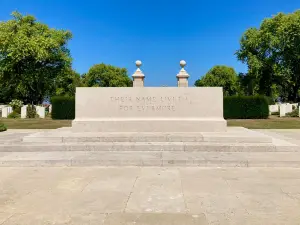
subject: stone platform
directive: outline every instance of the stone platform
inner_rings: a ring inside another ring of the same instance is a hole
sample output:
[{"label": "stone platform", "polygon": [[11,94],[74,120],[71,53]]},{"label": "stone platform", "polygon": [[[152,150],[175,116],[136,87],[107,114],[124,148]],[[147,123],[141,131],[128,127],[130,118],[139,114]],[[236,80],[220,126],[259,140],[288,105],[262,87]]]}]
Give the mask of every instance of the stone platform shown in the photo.
[{"label": "stone platform", "polygon": [[72,132],[72,128],[63,128],[55,130],[25,133],[16,142],[18,135],[12,135],[15,141],[10,142],[6,140],[10,134],[6,131],[7,137],[3,134],[3,141],[0,147],[0,166],[119,166],[161,166],[159,167],[172,166],[213,167],[300,167],[300,158],[299,145],[290,142],[281,138],[255,131],[237,127],[231,127],[225,132],[153,133],[120,133],[114,132],[110,133],[86,132],[80,133],[76,132]]},{"label": "stone platform", "polygon": [[241,127],[231,127],[223,132],[74,132],[74,128],[61,128],[56,130],[39,132],[23,137],[23,142],[34,142],[57,143],[70,143],[77,142],[75,143],[86,142],[107,142],[111,143],[120,142],[132,142],[132,144],[139,142],[160,142],[164,143],[169,142],[171,143],[176,142],[187,142],[204,143],[202,142],[211,143],[272,143],[272,137]]}]

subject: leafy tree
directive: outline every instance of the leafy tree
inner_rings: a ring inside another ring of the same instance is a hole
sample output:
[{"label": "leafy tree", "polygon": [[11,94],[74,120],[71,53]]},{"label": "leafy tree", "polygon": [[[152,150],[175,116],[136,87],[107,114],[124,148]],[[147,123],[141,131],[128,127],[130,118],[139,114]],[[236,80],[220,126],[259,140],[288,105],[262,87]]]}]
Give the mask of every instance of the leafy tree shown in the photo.
[{"label": "leafy tree", "polygon": [[249,28],[243,35],[240,42],[240,48],[236,53],[239,60],[248,64],[249,74],[255,78],[258,86],[258,93],[270,96],[277,95],[278,89],[283,92],[279,94],[283,97],[286,96],[290,100],[297,101],[300,84],[300,10],[296,11],[296,12],[289,14],[280,13],[273,17],[264,20],[259,28]]},{"label": "leafy tree", "polygon": [[111,65],[107,65],[102,63],[103,64],[97,64],[91,67],[87,74],[86,73],[83,77],[84,83],[84,85],[90,87],[131,87],[132,85],[132,80],[128,77],[126,68],[119,68]]},{"label": "leafy tree", "polygon": [[25,103],[32,103],[37,104],[42,102],[45,96],[49,95],[54,81],[57,77],[65,68],[70,67],[71,61],[70,53],[66,46],[72,35],[69,31],[51,29],[46,25],[37,21],[33,16],[29,15],[24,16],[17,12],[12,12],[13,19],[5,22],[0,22],[0,81],[1,85],[9,87],[13,90],[14,98],[20,99]]},{"label": "leafy tree", "polygon": [[79,73],[76,72],[70,68],[68,68],[60,74],[55,81],[55,86],[54,84],[55,92],[54,96],[75,96],[76,88],[76,87],[80,87],[83,86],[82,81],[82,79]]},{"label": "leafy tree", "polygon": [[247,73],[239,73],[238,78],[238,83],[241,93],[242,94],[246,96],[251,96],[257,94],[257,86],[255,77],[254,77]]},{"label": "leafy tree", "polygon": [[0,103],[3,103],[8,104],[11,100],[15,98],[14,93],[14,88],[13,86],[9,84],[3,84],[5,83],[1,82],[1,78],[0,80]]},{"label": "leafy tree", "polygon": [[236,72],[232,67],[218,65],[209,70],[207,74],[200,79],[195,82],[195,86],[199,87],[203,86],[214,87],[223,87],[223,92],[225,96],[229,96],[239,94],[238,79]]}]

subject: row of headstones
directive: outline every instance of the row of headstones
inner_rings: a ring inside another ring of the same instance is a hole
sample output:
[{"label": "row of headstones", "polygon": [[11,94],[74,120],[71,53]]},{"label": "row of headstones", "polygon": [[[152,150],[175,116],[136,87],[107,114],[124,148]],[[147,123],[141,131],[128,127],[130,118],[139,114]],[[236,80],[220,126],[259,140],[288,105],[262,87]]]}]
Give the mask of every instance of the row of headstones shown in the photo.
[{"label": "row of headstones", "polygon": [[273,113],[279,112],[280,117],[282,117],[286,116],[286,114],[291,112],[293,111],[293,107],[294,105],[295,109],[299,110],[299,118],[300,116],[300,108],[298,104],[299,103],[292,103],[294,104],[286,103],[282,103],[284,104],[269,105],[269,109],[270,115]]},{"label": "row of headstones", "polygon": [[[45,107],[41,106],[35,106],[36,110],[36,112],[39,116],[39,118],[45,118]],[[13,111],[12,107],[8,106],[3,108],[2,109],[2,116],[3,118],[7,118],[9,114],[13,112]],[[22,107],[21,108],[21,118],[27,118],[27,107],[29,106],[25,105]],[[52,109],[51,104],[49,107],[49,113],[51,113]]]}]

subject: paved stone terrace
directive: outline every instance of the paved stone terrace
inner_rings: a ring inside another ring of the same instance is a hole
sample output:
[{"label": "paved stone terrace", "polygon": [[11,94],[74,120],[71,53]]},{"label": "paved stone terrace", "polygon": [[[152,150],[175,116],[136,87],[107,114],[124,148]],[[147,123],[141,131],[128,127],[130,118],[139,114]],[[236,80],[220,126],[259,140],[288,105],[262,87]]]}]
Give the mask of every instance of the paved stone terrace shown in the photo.
[{"label": "paved stone terrace", "polygon": [[[0,225],[48,225],[52,224],[63,225],[171,225],[230,225],[300,225],[300,169],[293,168],[192,168],[174,167],[170,168],[150,167],[144,168],[134,167],[11,167],[1,167],[0,172]],[[266,134],[300,145],[300,130],[260,130]],[[21,138],[34,131],[19,130],[0,133],[0,144],[7,143],[21,143]]]},{"label": "paved stone terrace", "polygon": [[136,167],[118,168],[89,167],[73,168],[14,168],[0,168],[0,225],[7,225],[76,224],[115,225],[123,224],[150,225],[191,224],[196,225],[235,224],[288,225],[300,224],[300,169],[256,168],[213,169],[201,168],[140,168]]}]

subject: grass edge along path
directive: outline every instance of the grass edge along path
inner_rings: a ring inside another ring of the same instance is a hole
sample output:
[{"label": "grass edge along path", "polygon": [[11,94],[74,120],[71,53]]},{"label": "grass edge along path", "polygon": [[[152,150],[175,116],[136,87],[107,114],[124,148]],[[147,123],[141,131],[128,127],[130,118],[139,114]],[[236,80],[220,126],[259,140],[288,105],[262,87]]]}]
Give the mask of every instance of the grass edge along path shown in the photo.
[{"label": "grass edge along path", "polygon": [[[269,119],[250,119],[244,120],[240,119],[234,120],[227,120],[228,126],[238,126],[247,128],[252,129],[300,129],[300,118],[292,118],[288,117],[284,118],[280,118],[272,115]],[[5,124],[8,129],[54,129],[64,127],[70,127],[72,123],[72,120],[52,120],[51,118],[39,119],[9,119],[1,118],[0,123]]]}]

